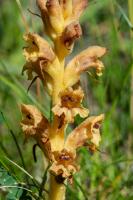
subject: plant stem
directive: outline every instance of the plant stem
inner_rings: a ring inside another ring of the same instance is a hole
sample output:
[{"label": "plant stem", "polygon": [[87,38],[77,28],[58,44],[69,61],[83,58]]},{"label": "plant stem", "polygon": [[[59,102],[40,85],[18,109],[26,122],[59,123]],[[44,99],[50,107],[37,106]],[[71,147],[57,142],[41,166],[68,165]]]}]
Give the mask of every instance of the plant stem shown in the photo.
[{"label": "plant stem", "polygon": [[65,200],[65,193],[66,189],[64,184],[58,183],[57,182],[55,179],[56,178],[52,175],[50,175],[50,187],[49,200]]}]

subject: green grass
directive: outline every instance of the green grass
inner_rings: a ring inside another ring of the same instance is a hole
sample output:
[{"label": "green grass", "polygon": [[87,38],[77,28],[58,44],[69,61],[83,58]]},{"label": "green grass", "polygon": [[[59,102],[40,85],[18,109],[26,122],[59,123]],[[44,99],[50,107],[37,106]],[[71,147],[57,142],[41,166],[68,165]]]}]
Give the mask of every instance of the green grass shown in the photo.
[{"label": "green grass", "polygon": [[[71,57],[90,45],[99,45],[107,47],[108,53],[104,58],[105,68],[103,76],[99,79],[88,75],[84,75],[82,83],[86,94],[86,100],[85,104],[89,107],[91,114],[105,113],[105,120],[102,131],[102,140],[100,148],[101,152],[97,152],[95,155],[91,155],[87,150],[83,149],[79,150],[79,161],[81,168],[80,172],[75,175],[73,187],[68,186],[67,191],[67,200],[118,200],[129,200],[133,199],[133,177],[132,173],[133,159],[132,151],[133,147],[133,127],[130,120],[130,80],[132,59],[131,58],[131,51],[132,43],[130,37],[130,32],[132,25],[128,17],[128,2],[124,0],[89,0],[90,4],[81,19],[83,31],[83,36],[81,40],[76,43],[73,54]],[[27,183],[26,177],[25,173],[7,160],[5,156],[9,158],[23,168],[24,168],[20,154],[11,133],[12,130],[20,147],[27,171],[36,179],[34,183],[28,178],[29,183],[33,185],[28,188],[38,194],[38,189],[34,187],[35,183],[40,185],[45,171],[42,164],[42,152],[37,148],[37,154],[38,158],[37,163],[34,162],[32,152],[33,141],[29,142],[25,147],[23,144],[23,136],[19,124],[21,117],[19,108],[21,103],[28,103],[37,105],[49,119],[50,115],[50,100],[47,94],[43,94],[40,102],[35,97],[36,86],[34,82],[29,93],[27,93],[27,88],[30,83],[26,80],[26,76],[22,77],[21,73],[24,62],[22,51],[24,44],[22,37],[24,32],[24,27],[21,19],[20,12],[15,1],[6,0],[1,2],[0,23],[0,36],[1,40],[0,57],[0,111],[4,114],[4,118],[0,114],[0,159],[5,165],[15,176],[18,182]],[[29,23],[35,31],[42,33],[42,25],[40,19],[32,15],[33,25],[31,23],[31,14],[26,10],[30,7],[34,12],[38,12],[34,2],[31,8],[29,1],[23,0],[22,4],[24,11]],[[0,199],[4,200],[6,193],[0,189]],[[33,198],[31,194],[24,193],[34,199],[36,195]],[[79,122],[77,118],[76,124]]]}]

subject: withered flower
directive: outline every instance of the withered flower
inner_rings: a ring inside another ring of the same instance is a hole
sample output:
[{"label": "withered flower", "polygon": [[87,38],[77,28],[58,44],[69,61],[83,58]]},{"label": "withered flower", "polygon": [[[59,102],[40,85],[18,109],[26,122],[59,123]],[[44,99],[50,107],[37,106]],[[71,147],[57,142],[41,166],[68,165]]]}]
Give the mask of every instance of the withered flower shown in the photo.
[{"label": "withered flower", "polygon": [[77,89],[78,90],[74,90],[71,88],[68,89],[60,93],[60,102],[53,107],[52,111],[53,111],[55,115],[60,116],[64,114],[65,118],[65,121],[69,122],[73,122],[74,121],[74,117],[78,114],[83,118],[88,116],[89,110],[81,106],[81,103],[83,99],[84,95],[83,90],[82,92],[81,88]]},{"label": "withered flower", "polygon": [[24,55],[26,59],[26,64],[25,64],[22,72],[25,72],[23,71],[27,70],[28,78],[29,79],[31,80],[33,78],[32,73],[35,72],[42,80],[43,78],[43,70],[46,71],[47,69],[48,64],[53,62],[55,59],[55,55],[51,47],[48,43],[47,41],[46,41],[37,34],[33,33],[29,33],[24,36],[24,40],[27,42],[27,47],[24,48]]},{"label": "withered flower", "polygon": [[49,127],[49,123],[48,121],[35,106],[22,104],[21,107],[22,117],[21,126],[23,131],[25,135],[25,140],[26,142],[29,137],[33,137],[36,141],[46,156],[47,158],[51,160],[52,156],[51,155],[51,147],[49,139],[49,130],[48,132]]},{"label": "withered flower", "polygon": [[78,55],[71,60],[66,67],[65,71],[64,80],[64,84],[66,88],[72,86],[78,82],[80,78],[80,74],[85,71],[89,70],[90,68],[94,68],[96,70],[96,74],[99,76],[101,75],[104,67],[103,63],[99,60],[106,52],[106,48],[98,46],[92,46],[83,51]]}]

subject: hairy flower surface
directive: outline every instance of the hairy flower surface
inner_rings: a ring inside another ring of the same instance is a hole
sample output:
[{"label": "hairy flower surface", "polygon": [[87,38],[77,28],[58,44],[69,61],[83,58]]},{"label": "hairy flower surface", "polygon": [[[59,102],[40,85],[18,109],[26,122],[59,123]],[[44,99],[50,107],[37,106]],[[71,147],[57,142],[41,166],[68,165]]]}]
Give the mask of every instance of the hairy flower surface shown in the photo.
[{"label": "hairy flower surface", "polygon": [[81,88],[74,90],[71,88],[68,89],[60,93],[60,102],[53,107],[52,111],[53,111],[55,115],[59,116],[63,115],[65,116],[64,120],[68,122],[72,122],[74,121],[74,117],[78,114],[83,118],[87,117],[89,112],[88,109],[85,108],[81,106],[81,103],[83,99],[84,95],[83,90],[82,92]]}]

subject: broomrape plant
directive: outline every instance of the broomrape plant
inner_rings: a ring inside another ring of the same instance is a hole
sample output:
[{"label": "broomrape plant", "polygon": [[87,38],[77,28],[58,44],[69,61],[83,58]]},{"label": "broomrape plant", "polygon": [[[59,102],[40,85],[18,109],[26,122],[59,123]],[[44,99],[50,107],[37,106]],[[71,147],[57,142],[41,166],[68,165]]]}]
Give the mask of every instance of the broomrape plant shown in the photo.
[{"label": "broomrape plant", "polygon": [[[21,110],[23,118],[21,124],[26,139],[33,137],[43,152],[48,161],[51,165],[49,169],[50,175],[50,181],[49,200],[61,200],[65,199],[65,187],[64,183],[72,184],[73,174],[79,171],[79,167],[76,161],[77,157],[76,150],[84,146],[92,152],[96,151],[101,139],[100,132],[100,127],[104,119],[104,115],[94,116],[88,117],[89,113],[88,109],[83,107],[82,102],[84,97],[84,93],[80,85],[80,74],[93,68],[98,76],[102,75],[102,73],[104,66],[100,59],[106,52],[106,48],[98,46],[92,46],[87,48],[76,56],[67,64],[65,63],[65,59],[72,51],[76,40],[79,39],[82,34],[82,30],[79,21],[80,16],[87,6],[87,0],[37,0],[37,4],[40,11],[45,33],[51,39],[52,43],[49,43],[43,38],[36,33],[27,32],[24,36],[24,39],[27,45],[24,49],[24,54],[26,61],[22,72],[26,72],[29,80],[34,80],[34,73],[39,77],[52,99],[52,105],[53,119],[51,123],[35,106],[22,104],[21,106]],[[76,115],[86,119],[65,138],[65,132],[68,124],[73,123]]]}]

